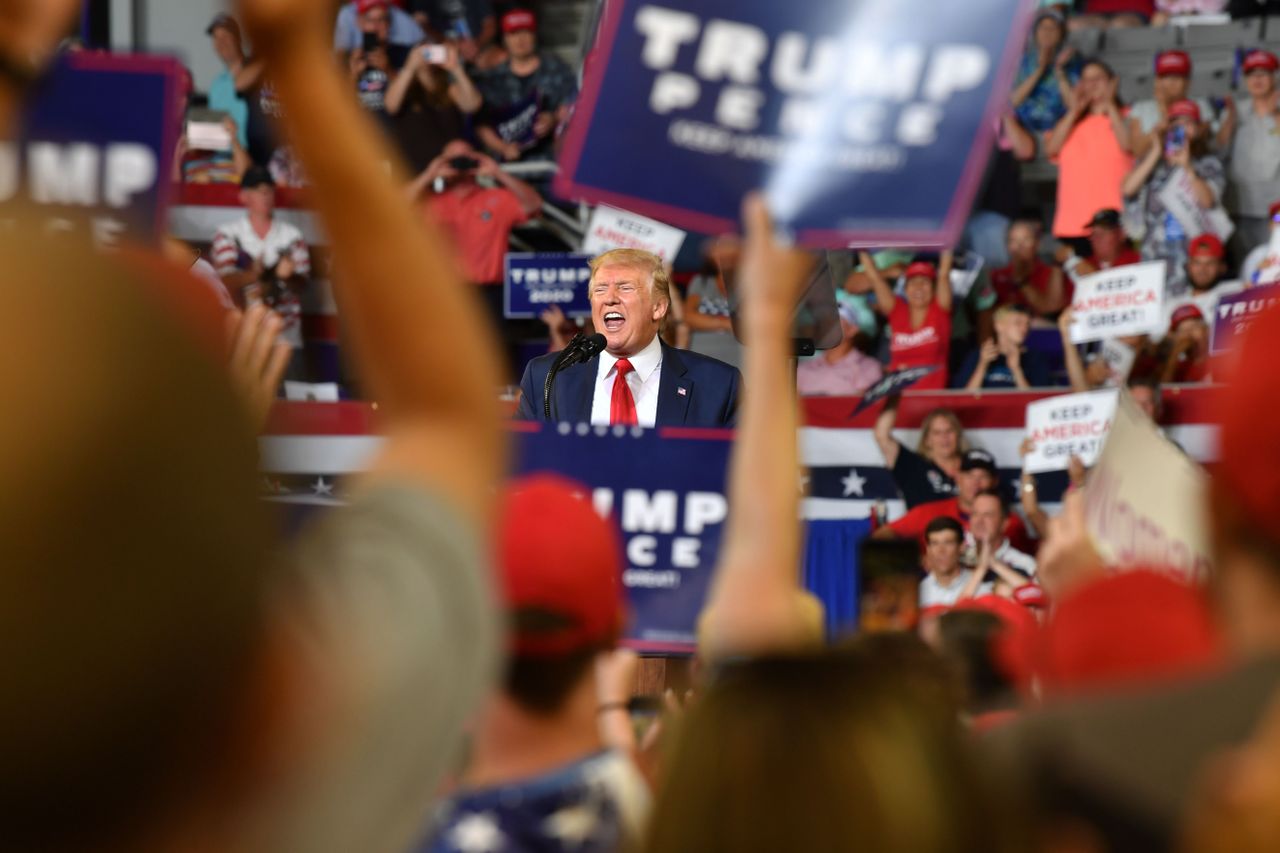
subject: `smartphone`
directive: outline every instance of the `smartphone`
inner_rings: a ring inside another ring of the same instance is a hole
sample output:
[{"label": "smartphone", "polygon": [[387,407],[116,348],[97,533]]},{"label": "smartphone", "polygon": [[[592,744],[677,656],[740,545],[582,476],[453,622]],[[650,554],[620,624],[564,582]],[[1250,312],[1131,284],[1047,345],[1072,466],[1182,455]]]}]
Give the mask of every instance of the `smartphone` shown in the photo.
[{"label": "smartphone", "polygon": [[1185,147],[1186,141],[1186,129],[1181,125],[1175,125],[1167,132],[1165,146],[1168,153],[1172,152]]},{"label": "smartphone", "polygon": [[448,54],[447,46],[440,44],[424,46],[421,50],[421,54],[426,62],[430,64],[441,65],[447,62]]},{"label": "smartphone", "polygon": [[460,171],[471,171],[477,169],[479,165],[479,161],[473,158],[464,156],[459,156],[448,161],[448,165],[454,169]]},{"label": "smartphone", "polygon": [[382,47],[382,42],[379,36],[375,33],[365,32],[362,36],[362,48],[363,52],[367,53],[378,50]]}]

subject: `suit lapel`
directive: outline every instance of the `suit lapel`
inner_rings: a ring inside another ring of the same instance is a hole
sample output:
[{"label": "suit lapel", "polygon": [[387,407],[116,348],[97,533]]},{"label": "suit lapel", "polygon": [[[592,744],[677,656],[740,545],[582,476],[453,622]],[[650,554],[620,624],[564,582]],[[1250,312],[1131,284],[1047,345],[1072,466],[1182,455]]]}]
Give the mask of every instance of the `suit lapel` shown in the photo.
[{"label": "suit lapel", "polygon": [[662,343],[662,359],[658,402],[655,422],[655,426],[682,426],[686,423],[688,408],[692,397],[694,384],[676,350]]},{"label": "suit lapel", "polygon": [[585,363],[574,365],[562,371],[556,376],[554,392],[555,404],[553,414],[558,420],[576,423],[586,423],[590,421],[594,392],[594,387],[599,361],[595,359]]}]

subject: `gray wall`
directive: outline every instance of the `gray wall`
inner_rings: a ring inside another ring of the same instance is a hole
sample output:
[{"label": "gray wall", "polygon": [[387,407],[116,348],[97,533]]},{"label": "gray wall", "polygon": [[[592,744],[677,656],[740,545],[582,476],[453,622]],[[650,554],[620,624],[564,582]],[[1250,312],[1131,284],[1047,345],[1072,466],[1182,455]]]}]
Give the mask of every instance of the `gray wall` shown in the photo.
[{"label": "gray wall", "polygon": [[[230,0],[112,0],[112,41],[117,49],[139,48],[150,53],[164,53],[174,55],[192,70],[197,91],[206,91],[212,79],[222,68],[205,33],[208,23],[217,13],[229,10]],[[131,29],[140,23],[141,44],[132,44]]]}]

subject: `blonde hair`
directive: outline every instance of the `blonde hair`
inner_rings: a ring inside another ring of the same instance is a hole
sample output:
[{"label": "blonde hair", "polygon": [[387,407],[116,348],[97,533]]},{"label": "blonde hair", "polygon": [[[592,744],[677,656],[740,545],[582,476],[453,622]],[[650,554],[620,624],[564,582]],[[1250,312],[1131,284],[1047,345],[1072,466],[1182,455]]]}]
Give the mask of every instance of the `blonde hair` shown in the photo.
[{"label": "blonde hair", "polygon": [[964,454],[970,448],[964,434],[964,428],[958,417],[951,409],[939,408],[928,413],[922,421],[921,430],[917,451],[920,455],[929,458],[928,443],[928,436],[933,423],[936,419],[941,418],[947,421],[955,430],[957,437],[957,453]]},{"label": "blonde hair", "polygon": [[670,309],[671,301],[671,283],[666,265],[657,255],[644,250],[629,248],[621,248],[608,251],[592,259],[589,263],[592,280],[600,268],[607,266],[624,266],[637,269],[650,275],[651,294],[655,299],[665,301]]}]

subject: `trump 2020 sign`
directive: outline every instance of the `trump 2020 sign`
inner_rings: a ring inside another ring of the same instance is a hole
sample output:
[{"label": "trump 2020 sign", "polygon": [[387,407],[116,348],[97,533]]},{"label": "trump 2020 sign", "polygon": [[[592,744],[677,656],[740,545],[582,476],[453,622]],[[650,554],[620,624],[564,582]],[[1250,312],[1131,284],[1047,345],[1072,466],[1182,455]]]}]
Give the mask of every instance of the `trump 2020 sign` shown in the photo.
[{"label": "trump 2020 sign", "polygon": [[1008,85],[1026,36],[1031,0],[791,0],[611,0],[588,68],[584,88],[562,152],[558,188],[563,194],[633,210],[689,230],[718,234],[736,228],[743,195],[763,187],[776,219],[805,245],[951,245],[964,223],[987,161],[999,112],[1007,103]]}]

